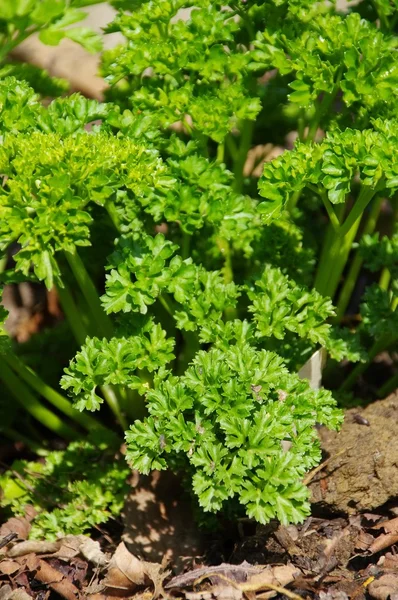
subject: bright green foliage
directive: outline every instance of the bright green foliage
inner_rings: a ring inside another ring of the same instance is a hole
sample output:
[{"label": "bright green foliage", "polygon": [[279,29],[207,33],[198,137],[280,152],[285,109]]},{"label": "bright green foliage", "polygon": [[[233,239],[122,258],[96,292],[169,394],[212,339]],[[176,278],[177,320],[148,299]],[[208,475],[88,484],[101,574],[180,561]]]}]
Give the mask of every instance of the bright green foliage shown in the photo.
[{"label": "bright green foliage", "polygon": [[[288,97],[291,102],[305,109],[315,106],[320,120],[328,122],[334,116],[330,104],[340,90],[345,106],[338,116],[340,120],[348,113],[348,109],[354,105],[359,112],[358,116],[363,119],[376,110],[381,110],[385,114],[395,115],[395,98],[397,91],[398,62],[395,53],[395,43],[392,38],[386,37],[371,24],[360,18],[359,14],[354,13],[344,17],[327,15],[320,15],[308,21],[302,22],[295,20],[278,24],[276,31],[268,30],[258,34],[255,43],[256,50],[252,54],[251,68],[255,70],[277,68],[281,74],[294,75],[295,79],[289,84],[292,91]],[[321,94],[325,94],[322,103],[317,104],[317,99]]]},{"label": "bright green foliage", "polygon": [[26,504],[34,506],[38,511],[38,515],[33,519],[30,539],[56,539],[60,536],[80,534],[120,514],[128,488],[126,481],[129,471],[122,458],[115,460],[111,453],[104,448],[99,449],[86,442],[74,442],[64,451],[51,451],[46,457],[45,462],[16,461],[12,466],[12,470],[0,476],[0,482],[3,492],[2,505],[11,508],[14,514],[24,516]]},{"label": "bright green foliage", "polygon": [[[341,418],[332,410],[333,402],[328,392],[313,392],[307,383],[288,373],[280,357],[271,352],[257,351],[246,343],[231,346],[227,351],[215,349],[197,354],[192,365],[183,376],[155,382],[155,387],[146,394],[149,418],[135,423],[127,434],[128,450],[127,457],[132,467],[137,468],[143,473],[176,465],[188,476],[192,478],[192,488],[204,510],[213,512],[221,510],[227,501],[235,497],[245,508],[246,514],[263,523],[277,517],[282,523],[299,522],[309,513],[308,492],[300,481],[306,471],[318,462],[321,454],[313,424],[320,421],[336,428]],[[288,451],[283,449],[282,441],[289,441],[292,445]]]},{"label": "bright green foliage", "polygon": [[347,129],[343,132],[337,131],[329,134],[321,144],[315,145],[298,144],[292,152],[286,152],[265,166],[262,178],[259,185],[260,194],[269,200],[260,206],[267,220],[274,219],[293,193],[301,190],[306,187],[316,189],[320,196],[325,193],[332,204],[343,203],[351,190],[354,177],[359,177],[364,188],[391,194],[398,188],[398,157],[395,144],[387,133],[371,129],[362,131]]},{"label": "bright green foliage", "polygon": [[18,241],[22,247],[15,257],[18,269],[27,275],[32,264],[38,279],[45,281],[49,289],[59,274],[55,254],[61,250],[73,253],[77,247],[90,245],[90,225],[92,221],[89,203],[95,203],[104,206],[118,188],[123,187],[136,196],[144,195],[147,189],[162,185],[160,176],[164,170],[156,154],[128,140],[118,140],[107,135],[83,133],[62,139],[59,134],[34,132],[28,135],[8,135],[0,149],[0,171],[8,177],[0,193],[0,227],[1,247],[5,249],[11,242]]},{"label": "bright green foliage", "polygon": [[[175,17],[181,8],[191,8],[191,3],[181,0],[159,0],[155,2],[140,2],[131,14],[121,12],[108,28],[109,32],[120,31],[127,38],[127,45],[105,52],[103,68],[110,83],[114,84],[126,77],[129,82],[131,101],[143,111],[156,111],[160,124],[165,127],[179,120],[184,121],[187,114],[192,118],[194,130],[221,143],[224,138],[239,121],[255,119],[260,109],[259,99],[254,96],[246,84],[245,69],[249,56],[235,38],[242,25],[232,16],[245,12],[238,1],[232,2],[233,12],[222,10],[223,3],[203,0],[195,5],[187,22]],[[153,72],[151,77],[144,76],[149,67]]]},{"label": "bright green foliage", "polygon": [[152,372],[164,366],[174,358],[173,352],[174,340],[166,338],[166,334],[159,324],[148,321],[143,328],[141,334],[125,338],[113,338],[109,340],[96,338],[88,339],[81,350],[72,361],[61,381],[61,388],[69,390],[79,399],[75,405],[78,410],[86,409],[92,411],[98,409],[103,400],[97,393],[97,389],[104,385],[114,385],[125,386],[131,389],[138,388],[140,392],[144,393],[146,386],[139,375],[144,371]]},{"label": "bright green foliage", "polygon": [[297,333],[300,337],[307,338],[315,344],[325,345],[328,337],[330,326],[326,322],[327,318],[335,314],[330,300],[323,297],[315,291],[310,292],[300,287],[293,281],[282,275],[278,269],[267,267],[260,278],[249,290],[248,295],[252,303],[248,310],[253,313],[257,328],[256,336],[265,337],[273,336],[281,340],[285,337],[285,330]]},{"label": "bright green foliage", "polygon": [[[123,32],[126,44],[103,54],[102,69],[110,85],[104,104],[75,95],[45,104],[36,92],[47,94],[49,83],[45,78],[32,87],[5,74],[18,74],[7,64],[0,80],[0,251],[14,254],[0,282],[44,281],[49,288],[56,284],[66,323],[79,346],[74,358],[64,354],[62,384],[77,409],[12,356],[0,358],[1,380],[30,416],[62,437],[74,439],[83,430],[98,432],[95,417],[83,411],[97,411],[106,401],[114,420],[127,430],[128,462],[143,473],[168,468],[180,472],[203,510],[252,517],[263,523],[276,518],[284,523],[301,521],[309,512],[308,493],[303,483],[304,476],[321,458],[315,423],[337,428],[342,419],[328,390],[313,390],[295,373],[322,346],[335,361],[328,366],[337,382],[342,371],[336,361],[358,362],[341,387],[346,392],[379,351],[395,347],[398,337],[396,283],[396,236],[379,236],[379,214],[386,210],[396,218],[398,182],[397,137],[397,68],[394,5],[376,0],[372,9],[365,0],[350,13],[338,15],[332,3],[303,0],[198,0],[194,7],[184,0],[113,0],[119,12],[107,31]],[[75,532],[120,509],[118,491],[125,469],[112,466],[109,477],[115,478],[116,493],[103,468],[101,481],[87,472],[70,485],[64,511],[43,515],[37,532],[55,533],[62,518],[67,525],[61,532]],[[42,2],[25,11],[31,0],[19,0],[0,21],[0,28],[36,22],[41,38],[52,45],[67,35],[96,50],[96,38],[85,30],[63,28],[80,20],[85,0]],[[358,278],[370,271],[380,275],[379,285],[369,286],[358,301]],[[78,504],[87,505],[87,497],[95,499],[92,514],[75,515]],[[347,313],[360,311],[362,322],[343,320]],[[49,341],[40,347],[51,352]],[[54,97],[61,89],[55,81]]]},{"label": "bright green foliage", "polygon": [[394,283],[398,280],[398,233],[393,234],[391,238],[385,236],[381,237],[377,232],[376,234],[363,236],[359,246],[359,252],[363,257],[367,268],[373,272],[379,272],[384,269],[388,269]]},{"label": "bright green foliage", "polygon": [[91,2],[81,2],[61,0],[2,0],[0,7],[0,62],[3,62],[12,49],[32,34],[39,32],[39,38],[43,43],[51,45],[58,45],[63,38],[68,38],[76,42],[90,52],[97,52],[102,49],[101,37],[86,27],[69,27],[85,18],[86,13],[78,9]]},{"label": "bright green foliage", "polygon": [[364,330],[377,340],[386,335],[392,338],[398,338],[398,311],[396,310],[397,302],[397,297],[392,296],[388,291],[382,289],[376,284],[369,287],[366,291],[364,297],[364,301],[361,307],[361,312],[363,320],[363,326]]},{"label": "bright green foliage", "polygon": [[191,258],[184,260],[178,255],[174,255],[177,246],[166,240],[162,233],[153,237],[149,236],[142,237],[141,243],[131,240],[123,240],[119,248],[110,258],[112,269],[106,280],[106,293],[102,299],[106,313],[138,311],[142,314],[146,314],[150,306],[163,294],[171,293],[178,304],[175,311],[177,326],[188,331],[209,320],[216,320],[220,318],[224,309],[235,305],[237,294],[236,286],[232,283],[224,283],[219,272],[209,272],[193,263]]}]

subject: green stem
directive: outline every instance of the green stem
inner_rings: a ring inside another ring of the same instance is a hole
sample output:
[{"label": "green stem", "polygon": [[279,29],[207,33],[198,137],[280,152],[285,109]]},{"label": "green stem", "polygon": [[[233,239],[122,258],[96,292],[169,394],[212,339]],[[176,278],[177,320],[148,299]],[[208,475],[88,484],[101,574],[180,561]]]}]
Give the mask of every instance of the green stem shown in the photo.
[{"label": "green stem", "polygon": [[78,434],[75,430],[65,423],[56,415],[41,404],[37,398],[33,395],[29,389],[14,373],[7,364],[3,356],[0,356],[0,376],[6,386],[18,402],[22,405],[24,409],[43,425],[61,437],[70,440],[78,438]]},{"label": "green stem", "polygon": [[309,126],[308,132],[304,142],[308,143],[314,141],[317,132],[320,124],[321,119],[323,115],[327,113],[338,92],[340,88],[340,83],[343,72],[341,67],[337,72],[337,76],[332,92],[329,94],[324,94],[322,101],[317,103],[317,104],[314,116]]},{"label": "green stem", "polygon": [[358,198],[345,221],[340,226],[338,230],[333,230],[328,238],[326,251],[322,253],[322,257],[318,267],[315,283],[315,288],[323,295],[333,298],[337,288],[355,238],[364,210],[375,194],[376,190],[366,187],[362,187]]},{"label": "green stem", "polygon": [[159,296],[159,300],[162,305],[170,316],[174,318],[174,309],[169,298],[165,295],[163,294]]},{"label": "green stem", "polygon": [[386,334],[374,343],[369,352],[368,360],[364,363],[360,363],[352,370],[350,374],[343,383],[340,388],[341,391],[349,391],[352,387],[360,375],[365,372],[372,362],[375,357],[381,352],[385,350],[398,340],[398,336],[393,336],[389,334]]},{"label": "green stem", "polygon": [[[363,259],[358,250],[350,266],[350,268],[341,291],[337,305],[335,321],[339,323],[345,313],[363,263]],[[379,215],[383,199],[381,195],[376,198],[374,202],[366,224],[362,233],[362,237],[364,235],[371,234],[375,229]]]},{"label": "green stem", "polygon": [[219,143],[217,147],[217,151],[216,162],[220,164],[225,162],[225,142],[226,141]]},{"label": "green stem", "polygon": [[118,233],[121,233],[121,227],[119,218],[116,207],[113,201],[112,200],[108,200],[105,206],[105,207],[112,222],[115,228]]},{"label": "green stem", "polygon": [[234,163],[237,159],[238,155],[238,149],[236,145],[235,141],[231,134],[227,134],[226,138],[225,139],[225,145],[232,160]]},{"label": "green stem", "polygon": [[98,331],[98,334],[107,338],[111,338],[113,334],[113,328],[110,320],[104,311],[98,296],[97,291],[84,265],[76,250],[73,254],[69,252],[65,252],[66,258],[70,266],[76,280],[86,300],[97,327]]},{"label": "green stem", "polygon": [[321,198],[328,214],[330,221],[331,224],[333,228],[336,232],[340,232],[341,225],[340,220],[335,211],[332,204],[329,199],[327,195],[328,194],[324,192],[322,193],[321,194]]},{"label": "green stem", "polygon": [[181,255],[183,260],[187,259],[190,255],[190,250],[191,240],[192,236],[184,231],[182,229],[182,238],[181,251]]},{"label": "green stem", "polygon": [[[72,295],[65,284],[63,288],[59,287],[60,297],[61,304],[76,340],[79,345],[83,345],[88,334],[87,329],[81,317],[80,312],[73,299]],[[119,397],[116,391],[109,386],[101,386],[101,391],[111,410],[122,428],[126,429],[127,423],[121,411],[119,401]],[[101,307],[102,316],[106,316]],[[89,303],[88,297],[85,295],[87,303]],[[89,279],[90,284],[94,287],[90,278]],[[95,295],[98,302],[98,297],[95,290]]]},{"label": "green stem", "polygon": [[108,405],[115,416],[117,420],[121,427],[125,430],[128,426],[127,421],[120,408],[118,396],[115,390],[112,386],[108,385],[104,385],[100,387],[100,389],[102,394],[107,402]]},{"label": "green stem", "polygon": [[247,157],[248,151],[250,150],[252,139],[254,125],[254,121],[244,120],[240,125],[241,137],[238,151],[234,161],[233,169],[235,177],[235,182],[234,187],[236,192],[241,192],[243,187],[244,175],[244,167]]},{"label": "green stem", "polygon": [[388,289],[391,278],[391,274],[390,270],[386,267],[384,267],[381,273],[379,281],[379,287],[384,290]]},{"label": "green stem", "polygon": [[77,308],[71,293],[66,285],[64,283],[64,287],[58,286],[56,287],[62,308],[74,336],[77,342],[80,346],[84,345],[87,334],[87,330],[82,318],[80,312]]},{"label": "green stem", "polygon": [[301,196],[303,189],[300,189],[300,190],[293,193],[290,197],[287,203],[287,208],[290,213],[292,213],[296,206]]},{"label": "green stem", "polygon": [[341,237],[345,236],[355,224],[362,215],[367,206],[374,196],[377,190],[377,189],[362,186],[358,197],[356,201],[349,214],[344,222],[341,226],[339,233]]},{"label": "green stem", "polygon": [[379,398],[384,398],[394,391],[398,388],[398,372],[390,378],[378,389],[377,394]]},{"label": "green stem", "polygon": [[104,427],[97,422],[97,420],[90,415],[81,412],[74,409],[70,402],[58,392],[41,380],[39,376],[22,362],[15,354],[9,353],[4,357],[10,367],[33,389],[65,415],[80,425],[88,431],[97,430],[101,429],[107,431]]}]

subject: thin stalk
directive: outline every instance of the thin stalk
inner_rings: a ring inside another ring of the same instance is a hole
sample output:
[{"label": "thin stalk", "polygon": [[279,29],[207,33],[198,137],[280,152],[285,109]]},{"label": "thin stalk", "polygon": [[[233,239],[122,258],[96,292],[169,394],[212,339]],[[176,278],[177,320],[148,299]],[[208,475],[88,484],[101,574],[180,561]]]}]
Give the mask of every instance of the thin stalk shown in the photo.
[{"label": "thin stalk", "polygon": [[62,309],[66,317],[73,334],[77,342],[80,346],[84,345],[87,334],[86,327],[81,316],[81,312],[78,310],[71,293],[66,285],[63,286],[65,287],[57,286],[57,292],[61,303]]},{"label": "thin stalk", "polygon": [[113,333],[112,323],[104,311],[98,296],[97,291],[84,265],[77,252],[72,253],[65,252],[65,255],[75,278],[89,306],[90,310],[100,334],[108,339],[112,337]]},{"label": "thin stalk", "polygon": [[367,206],[370,202],[374,196],[377,190],[369,187],[362,186],[358,197],[355,203],[346,219],[342,225],[338,234],[342,237],[347,234],[357,221],[362,215]]},{"label": "thin stalk", "polygon": [[112,222],[117,232],[120,233],[121,231],[120,221],[118,216],[116,207],[113,201],[112,200],[108,200],[105,206],[105,207]]},{"label": "thin stalk", "polygon": [[[335,321],[338,322],[341,320],[345,313],[363,263],[363,259],[358,250],[350,266],[350,268],[339,296],[336,313]],[[371,234],[375,229],[379,215],[383,199],[381,195],[375,199],[370,213],[362,234],[363,235]]]},{"label": "thin stalk", "polygon": [[303,189],[300,189],[300,190],[293,193],[290,197],[287,203],[287,208],[290,213],[292,213],[296,206],[301,196]]},{"label": "thin stalk", "polygon": [[99,387],[101,392],[108,404],[111,410],[115,416],[117,420],[123,429],[127,429],[128,424],[125,417],[122,412],[120,408],[118,396],[114,388],[109,385]]},{"label": "thin stalk", "polygon": [[7,256],[4,256],[0,258],[0,273],[3,273],[4,269],[5,270],[7,262]]},{"label": "thin stalk", "polygon": [[234,162],[233,169],[235,177],[235,182],[234,187],[236,192],[241,192],[243,187],[244,174],[243,174],[245,162],[246,162],[248,152],[251,146],[254,125],[253,121],[246,120],[241,123],[241,136],[239,148]]},{"label": "thin stalk", "polygon": [[184,231],[182,231],[182,236],[181,255],[183,260],[187,259],[190,255],[190,248],[192,236]]},{"label": "thin stalk", "polygon": [[225,144],[229,154],[233,162],[237,161],[238,153],[238,149],[234,140],[231,134],[228,134],[225,139]]},{"label": "thin stalk", "polygon": [[83,413],[74,409],[70,402],[58,392],[41,380],[41,378],[22,362],[16,355],[9,353],[4,357],[10,367],[33,389],[65,415],[80,425],[88,431],[103,429],[106,433],[108,430],[104,427],[93,417],[87,413]]},{"label": "thin stalk", "polygon": [[44,426],[63,438],[70,440],[76,439],[79,437],[76,431],[71,427],[63,422],[60,418],[45,407],[40,403],[36,396],[32,394],[30,390],[16,375],[8,365],[2,356],[0,356],[0,375],[5,385],[20,404],[30,414]]},{"label": "thin stalk", "polygon": [[386,267],[384,267],[381,273],[379,281],[379,287],[384,290],[387,290],[389,286],[391,278],[391,274],[390,270]]},{"label": "thin stalk", "polygon": [[360,363],[352,370],[350,374],[343,383],[340,388],[341,391],[349,391],[352,387],[360,375],[365,372],[372,362],[375,357],[381,352],[385,350],[398,340],[398,336],[391,336],[390,334],[386,334],[374,343],[369,352],[368,360],[364,363]]},{"label": "thin stalk", "polygon": [[159,296],[159,300],[162,305],[170,316],[174,318],[174,309],[171,303],[171,299],[165,295],[164,294]]},{"label": "thin stalk", "polygon": [[226,141],[219,143],[217,147],[217,151],[216,162],[220,164],[225,162],[225,142]]},{"label": "thin stalk", "polygon": [[[70,325],[75,338],[79,345],[83,345],[88,334],[87,329],[81,317],[80,312],[73,299],[72,295],[66,285],[62,288],[59,287],[61,304],[67,319]],[[119,423],[124,429],[127,427],[127,423],[121,411],[119,403],[119,398],[117,392],[109,386],[101,386],[100,389],[111,410]],[[104,317],[106,316],[101,307],[100,307]],[[98,297],[95,290],[95,295],[98,302]],[[90,278],[90,284],[94,287]],[[89,303],[87,296],[85,300]]]},{"label": "thin stalk", "polygon": [[306,144],[307,143],[314,141],[317,132],[320,124],[321,119],[329,110],[330,106],[334,100],[340,88],[340,83],[343,71],[341,67],[337,73],[336,80],[332,92],[324,95],[322,101],[317,103],[317,105],[313,119],[312,118],[305,140]]},{"label": "thin stalk", "polygon": [[328,246],[325,251],[319,264],[315,282],[315,288],[323,295],[333,297],[335,293],[345,266],[361,220],[362,214],[376,192],[376,190],[366,187],[362,187],[358,198],[345,221],[341,224],[338,230],[334,230],[330,235],[328,241]]},{"label": "thin stalk", "polygon": [[321,196],[322,200],[327,212],[332,226],[335,231],[339,232],[341,227],[340,221],[334,209],[332,204],[329,199],[326,193],[322,193]]},{"label": "thin stalk", "polygon": [[378,389],[377,394],[379,398],[384,398],[394,391],[398,388],[398,371],[397,373],[391,377]]},{"label": "thin stalk", "polygon": [[323,260],[319,265],[314,285],[318,292],[325,296],[333,297],[337,288],[351,249],[354,240],[360,223],[360,216],[357,221],[348,233],[342,238],[335,231],[330,237],[330,244],[327,249],[327,252],[323,255]]}]

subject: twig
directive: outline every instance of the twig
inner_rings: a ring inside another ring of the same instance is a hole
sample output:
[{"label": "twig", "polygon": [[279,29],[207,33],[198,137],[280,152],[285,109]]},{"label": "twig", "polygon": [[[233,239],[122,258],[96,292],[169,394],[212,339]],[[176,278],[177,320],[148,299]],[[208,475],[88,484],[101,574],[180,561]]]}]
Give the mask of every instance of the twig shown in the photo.
[{"label": "twig", "polygon": [[204,580],[212,576],[216,576],[218,578],[223,580],[236,589],[240,590],[244,593],[249,592],[255,592],[261,590],[262,588],[269,589],[286,596],[292,600],[303,600],[302,597],[281,586],[263,582],[256,584],[245,583],[239,584],[236,582],[221,574],[217,574],[217,575],[209,573],[202,576],[194,581],[194,585],[198,585]]}]

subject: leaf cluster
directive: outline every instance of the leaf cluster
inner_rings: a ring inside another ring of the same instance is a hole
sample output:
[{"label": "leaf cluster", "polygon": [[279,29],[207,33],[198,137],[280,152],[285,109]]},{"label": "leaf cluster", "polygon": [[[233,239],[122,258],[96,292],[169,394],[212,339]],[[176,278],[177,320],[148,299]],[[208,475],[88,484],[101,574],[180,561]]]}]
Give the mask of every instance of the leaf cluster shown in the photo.
[{"label": "leaf cluster", "polygon": [[129,470],[123,459],[116,459],[105,449],[97,448],[89,443],[80,441],[71,443],[67,449],[49,452],[44,462],[31,462],[19,460],[14,462],[11,470],[0,476],[0,481],[3,492],[2,505],[11,509],[15,515],[24,516],[27,503],[36,508],[39,513],[33,518],[30,539],[56,539],[61,536],[70,535],[78,535],[119,515],[123,505],[128,486],[126,482]]}]

